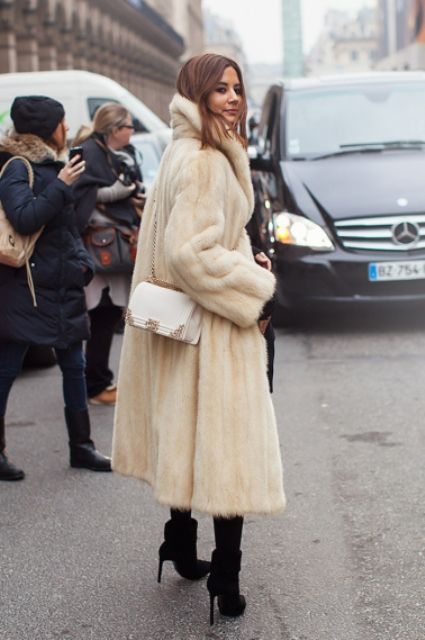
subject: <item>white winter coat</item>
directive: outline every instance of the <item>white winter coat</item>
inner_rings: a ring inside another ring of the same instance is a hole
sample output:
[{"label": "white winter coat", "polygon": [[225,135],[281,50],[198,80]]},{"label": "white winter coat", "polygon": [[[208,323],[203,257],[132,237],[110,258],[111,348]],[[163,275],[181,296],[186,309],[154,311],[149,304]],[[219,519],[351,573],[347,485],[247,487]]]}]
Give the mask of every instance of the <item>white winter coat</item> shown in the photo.
[{"label": "white winter coat", "polygon": [[274,293],[274,276],[255,263],[245,228],[253,210],[253,194],[246,152],[235,138],[221,140],[220,149],[200,149],[200,118],[197,105],[176,94],[170,106],[174,139],[165,152],[156,183],[145,208],[132,287],[150,275],[153,240],[153,216],[155,207],[158,222],[156,276],[175,283],[203,307],[202,335],[198,346],[193,346],[126,326],[120,364],[113,444],[113,467],[115,471],[142,479],[150,483],[159,502],[177,508],[194,509],[214,515],[230,516],[250,513],[277,513],[285,507],[281,462],[274,413],[267,381],[265,343],[256,323],[264,304]]}]

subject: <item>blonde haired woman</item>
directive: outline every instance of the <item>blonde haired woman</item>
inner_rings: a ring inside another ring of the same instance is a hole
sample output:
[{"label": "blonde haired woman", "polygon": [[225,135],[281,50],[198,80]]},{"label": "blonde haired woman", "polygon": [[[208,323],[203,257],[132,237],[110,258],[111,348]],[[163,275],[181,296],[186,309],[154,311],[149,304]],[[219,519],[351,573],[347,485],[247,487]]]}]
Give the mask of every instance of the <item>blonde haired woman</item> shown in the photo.
[{"label": "blonde haired woman", "polygon": [[[79,228],[82,233],[90,225],[102,227],[116,223],[132,229],[138,226],[140,222],[138,207],[143,201],[143,196],[135,196],[135,191],[140,191],[141,174],[129,139],[134,130],[131,116],[126,108],[117,103],[105,103],[96,112],[92,129],[85,128],[73,143],[82,143],[83,155],[86,162],[86,172],[75,188],[77,216]],[[86,300],[90,318],[91,336],[86,345],[86,375],[88,395],[92,404],[114,405],[116,398],[116,387],[113,383],[113,373],[109,366],[109,357],[115,328],[122,315],[123,307],[127,306],[131,273],[96,273],[93,280],[86,289]]]},{"label": "blonde haired woman", "polygon": [[[207,54],[190,59],[182,68],[177,83],[178,92],[170,104],[173,140],[165,152],[144,216],[132,286],[150,276],[155,216],[157,225],[156,254],[156,276],[178,286],[204,308],[200,344],[193,346],[130,327],[126,328],[120,366],[113,450],[113,468],[120,473],[140,478],[151,484],[158,502],[171,507],[171,519],[165,524],[165,539],[159,550],[159,579],[164,560],[173,561],[178,574],[193,580],[210,573],[207,584],[210,595],[210,614],[212,623],[215,597],[222,615],[239,616],[245,609],[245,598],[239,593],[240,547],[244,515],[280,513],[285,504],[276,424],[267,381],[265,343],[257,323],[265,303],[272,297],[275,284],[273,275],[255,262],[245,226],[253,211],[253,195],[247,156],[245,126],[246,100],[241,71],[234,61],[219,55]],[[191,516],[192,508],[213,516],[216,546],[210,564],[196,559],[196,521]]]}]

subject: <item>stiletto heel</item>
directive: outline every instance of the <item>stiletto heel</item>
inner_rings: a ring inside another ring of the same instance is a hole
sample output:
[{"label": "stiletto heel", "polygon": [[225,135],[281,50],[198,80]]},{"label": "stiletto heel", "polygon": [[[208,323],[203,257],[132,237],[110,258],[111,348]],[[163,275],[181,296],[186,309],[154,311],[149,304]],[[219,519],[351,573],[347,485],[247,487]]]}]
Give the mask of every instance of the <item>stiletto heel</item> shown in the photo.
[{"label": "stiletto heel", "polygon": [[215,594],[214,596],[211,592],[210,594],[210,625],[212,626],[214,623],[214,606]]},{"label": "stiletto heel", "polygon": [[158,583],[161,581],[163,562],[168,561],[173,562],[174,568],[181,577],[191,580],[197,580],[203,578],[209,573],[210,567],[210,562],[197,559],[197,521],[193,519],[188,519],[187,523],[183,525],[170,519],[165,525],[164,532],[164,540],[159,549]]},{"label": "stiletto heel", "polygon": [[160,583],[161,581],[162,574],[162,570],[164,559],[163,561],[160,557],[159,562],[158,571],[157,582]]}]

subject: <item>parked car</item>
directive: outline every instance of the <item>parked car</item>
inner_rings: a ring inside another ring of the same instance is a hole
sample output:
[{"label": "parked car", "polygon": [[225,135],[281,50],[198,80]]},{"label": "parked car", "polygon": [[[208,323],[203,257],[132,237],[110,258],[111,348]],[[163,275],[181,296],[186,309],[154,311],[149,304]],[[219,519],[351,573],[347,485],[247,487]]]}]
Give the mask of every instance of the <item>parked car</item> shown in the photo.
[{"label": "parked car", "polygon": [[[165,132],[161,132],[161,140],[156,133],[142,133],[134,134],[131,139],[131,143],[136,149],[138,160],[146,189],[148,192],[152,185],[156,176],[160,163],[163,150],[163,143],[165,140]],[[171,129],[168,129],[168,136],[171,140]]]},{"label": "parked car", "polygon": [[267,251],[272,258],[278,281],[278,320],[308,304],[320,302],[355,303],[425,301],[425,72],[375,72],[370,74],[287,81],[273,85],[266,95],[261,118],[257,156],[251,159],[256,205],[250,229],[254,243]]}]

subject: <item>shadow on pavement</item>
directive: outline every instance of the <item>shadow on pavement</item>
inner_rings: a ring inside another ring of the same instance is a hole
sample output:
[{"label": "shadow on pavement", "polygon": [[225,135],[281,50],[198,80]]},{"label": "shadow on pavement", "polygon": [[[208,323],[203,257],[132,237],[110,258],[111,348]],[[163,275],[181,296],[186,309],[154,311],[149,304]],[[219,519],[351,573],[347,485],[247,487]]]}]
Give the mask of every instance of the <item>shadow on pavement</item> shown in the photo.
[{"label": "shadow on pavement", "polygon": [[399,303],[391,305],[353,305],[325,306],[310,308],[302,311],[291,325],[283,328],[285,333],[313,333],[333,334],[365,332],[372,334],[390,331],[404,332],[419,331],[425,330],[425,304]]}]

